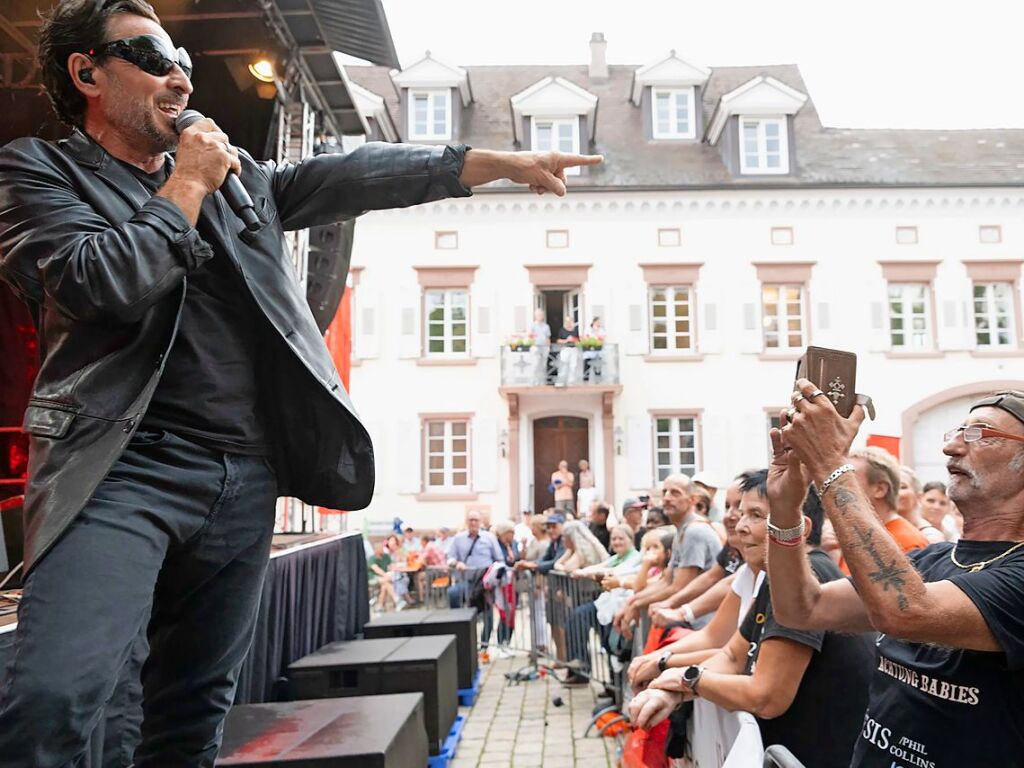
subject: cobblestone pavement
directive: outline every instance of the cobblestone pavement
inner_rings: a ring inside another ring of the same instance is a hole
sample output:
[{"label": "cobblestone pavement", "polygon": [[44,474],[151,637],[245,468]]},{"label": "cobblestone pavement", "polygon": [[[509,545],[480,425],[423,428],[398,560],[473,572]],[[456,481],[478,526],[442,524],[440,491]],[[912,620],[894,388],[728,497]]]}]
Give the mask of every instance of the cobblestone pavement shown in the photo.
[{"label": "cobblestone pavement", "polygon": [[[618,745],[617,739],[592,736],[584,737],[595,702],[594,692],[589,686],[565,687],[550,676],[509,686],[504,673],[522,668],[527,663],[524,655],[509,659],[496,659],[482,667],[481,691],[474,708],[460,708],[460,714],[468,717],[462,739],[450,768],[610,768],[617,766],[616,753]],[[555,707],[554,697],[560,697],[564,705]]]}]

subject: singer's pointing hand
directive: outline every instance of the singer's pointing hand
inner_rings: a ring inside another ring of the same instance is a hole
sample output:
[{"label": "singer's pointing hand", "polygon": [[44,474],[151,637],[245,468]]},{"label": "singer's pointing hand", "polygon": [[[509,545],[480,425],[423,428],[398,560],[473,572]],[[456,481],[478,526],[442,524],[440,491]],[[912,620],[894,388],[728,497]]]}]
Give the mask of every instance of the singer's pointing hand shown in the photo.
[{"label": "singer's pointing hand", "polygon": [[204,117],[181,132],[176,157],[176,165],[172,178],[176,176],[201,185],[207,195],[219,189],[229,171],[240,174],[241,168],[237,150],[232,146],[226,134],[222,132],[213,120]]},{"label": "singer's pointing hand", "polygon": [[467,152],[460,180],[465,186],[471,187],[501,179],[508,179],[514,182],[528,185],[531,190],[540,194],[551,192],[559,196],[566,194],[565,169],[580,166],[597,165],[604,161],[601,155],[582,155],[554,152],[508,152],[472,149]]}]

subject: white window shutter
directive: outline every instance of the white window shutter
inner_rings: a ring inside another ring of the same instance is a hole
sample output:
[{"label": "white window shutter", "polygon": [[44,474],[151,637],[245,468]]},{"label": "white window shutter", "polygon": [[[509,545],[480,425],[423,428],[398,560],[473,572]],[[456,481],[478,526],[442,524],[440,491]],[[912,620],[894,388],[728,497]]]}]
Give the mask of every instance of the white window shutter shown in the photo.
[{"label": "white window shutter", "polygon": [[625,353],[631,355],[638,355],[647,354],[649,348],[647,334],[647,306],[646,285],[629,284],[626,291],[627,307],[625,328],[626,332],[626,346]]},{"label": "white window shutter", "polygon": [[[368,421],[363,423],[370,437],[375,459],[378,466],[383,463],[382,458],[387,456],[387,444],[382,424],[378,421]],[[384,489],[379,481],[375,483],[374,490],[374,496],[380,494]]]},{"label": "white window shutter", "polygon": [[398,316],[399,342],[399,357],[403,359],[416,358],[421,356],[422,297],[419,285],[399,289]]},{"label": "white window shutter", "polygon": [[491,493],[497,491],[498,458],[497,460],[498,442],[497,422],[492,419],[486,419],[475,417],[472,422],[472,447],[471,470],[472,486],[474,491],[484,493]]},{"label": "white window shutter", "polygon": [[356,359],[370,359],[378,357],[380,332],[379,323],[380,319],[380,309],[379,294],[373,291],[357,290],[354,296],[355,317],[353,318],[356,334],[353,340]]},{"label": "white window shutter", "polygon": [[721,352],[722,344],[722,337],[719,329],[718,306],[713,303],[706,303],[700,309],[702,322],[696,325],[699,342],[699,351],[704,354]]},{"label": "white window shutter", "polygon": [[513,308],[511,333],[523,333],[529,331],[532,323],[532,316],[528,316],[527,307],[523,305],[518,305]]},{"label": "white window shutter", "polygon": [[652,486],[653,464],[652,427],[651,420],[646,417],[628,417],[627,422],[627,451],[629,466],[629,488],[636,490],[649,490]]},{"label": "white window shutter", "polygon": [[742,304],[743,318],[742,346],[741,351],[747,353],[763,352],[764,344],[759,307],[752,302]]},{"label": "white window shutter", "polygon": [[[423,444],[422,427],[421,423],[417,421],[402,421],[397,424],[397,430],[391,443],[395,448],[395,482],[398,493],[403,494],[414,494],[422,491],[424,470],[421,456]],[[383,464],[378,457],[378,465]]]},{"label": "white window shutter", "polygon": [[880,301],[875,301],[870,304],[871,323],[870,342],[870,351],[886,351],[890,349],[891,343],[889,332],[889,319],[887,315],[887,305]]},{"label": "white window shutter", "polygon": [[496,298],[493,293],[478,289],[474,286],[471,290],[471,298],[470,302],[472,314],[470,326],[472,355],[479,358],[486,357],[493,357],[497,351],[495,328],[496,314]]}]

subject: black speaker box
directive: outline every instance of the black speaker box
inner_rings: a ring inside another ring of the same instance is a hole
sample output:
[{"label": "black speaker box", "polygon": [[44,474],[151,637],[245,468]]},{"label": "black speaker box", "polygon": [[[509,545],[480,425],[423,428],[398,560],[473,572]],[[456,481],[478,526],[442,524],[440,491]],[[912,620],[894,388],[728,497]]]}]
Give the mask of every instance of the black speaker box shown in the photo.
[{"label": "black speaker box", "polygon": [[298,699],[337,698],[411,692],[422,692],[424,697],[424,712],[429,748],[432,755],[439,754],[458,713],[458,697],[456,667],[456,638],[450,634],[409,638],[394,638],[348,641],[332,643],[290,665],[288,672],[291,693]]},{"label": "black speaker box", "polygon": [[471,688],[478,667],[477,612],[475,608],[434,610],[410,610],[385,614],[364,625],[363,636],[369,639],[379,638],[416,637],[451,634],[456,636],[458,684],[459,689]]},{"label": "black speaker box", "polygon": [[235,706],[229,711],[225,723],[223,744],[215,766],[239,768],[416,768],[428,765],[428,751],[422,694],[406,693],[392,695]]}]

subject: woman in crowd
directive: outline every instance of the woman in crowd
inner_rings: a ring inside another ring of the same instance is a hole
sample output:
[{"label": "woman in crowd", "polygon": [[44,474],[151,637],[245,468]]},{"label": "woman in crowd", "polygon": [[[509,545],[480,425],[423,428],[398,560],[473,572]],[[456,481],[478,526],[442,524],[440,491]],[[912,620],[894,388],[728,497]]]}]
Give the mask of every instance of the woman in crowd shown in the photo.
[{"label": "woman in crowd", "polygon": [[608,552],[584,522],[576,520],[565,523],[562,534],[566,550],[553,566],[553,570],[569,573],[580,569],[598,564],[610,558]]},{"label": "woman in crowd", "polygon": [[939,528],[933,525],[922,515],[919,503],[923,491],[921,482],[914,470],[907,466],[900,466],[900,485],[897,503],[897,512],[906,520],[922,532],[930,544],[946,541],[945,536]]},{"label": "woman in crowd", "polygon": [[[764,745],[783,744],[805,765],[817,768],[848,768],[854,744],[862,726],[870,676],[875,665],[873,634],[848,635],[829,632],[799,631],[782,626],[773,617],[769,580],[765,578],[746,617],[722,650],[701,665],[692,664],[682,669],[667,669],[635,698],[629,708],[633,720],[640,728],[649,728],[666,718],[683,701],[699,697],[730,711],[748,711],[758,719]],[[751,474],[743,485],[739,531],[746,561],[751,570],[765,571],[768,541],[767,470]],[[811,522],[812,535],[803,545],[815,576],[822,582],[842,578],[835,564],[817,548],[816,536],[820,535],[820,519]]]},{"label": "woman in crowd", "polygon": [[946,487],[944,483],[935,481],[924,484],[920,499],[922,516],[932,525],[943,533],[945,540],[951,542],[957,542],[961,535],[961,528],[953,511],[953,506],[946,493]]},{"label": "woman in crowd", "polygon": [[515,525],[509,521],[501,521],[494,526],[492,530],[496,537],[500,548],[504,557],[504,561],[507,566],[512,567],[520,558],[520,553],[518,543],[515,539]]},{"label": "woman in crowd", "polygon": [[[571,607],[566,626],[569,659],[577,662],[580,669],[588,673],[592,665],[589,646],[590,630],[597,628],[601,643],[607,648],[610,621],[629,592],[621,586],[623,580],[637,572],[641,564],[641,554],[634,548],[632,529],[623,524],[614,527],[609,534],[613,554],[604,561],[575,570],[570,576],[579,579],[593,579],[599,582],[603,591],[589,600],[585,599],[593,592],[586,590],[580,590],[575,608]],[[586,676],[574,671],[567,683],[587,682]],[[599,615],[606,619],[600,622]]]},{"label": "woman in crowd", "polygon": [[392,583],[392,575],[389,570],[392,561],[383,541],[378,541],[373,546],[373,555],[368,558],[369,582],[372,591],[375,586],[379,592],[371,602],[371,606],[380,610],[384,610],[389,599],[393,604],[397,604]]}]

